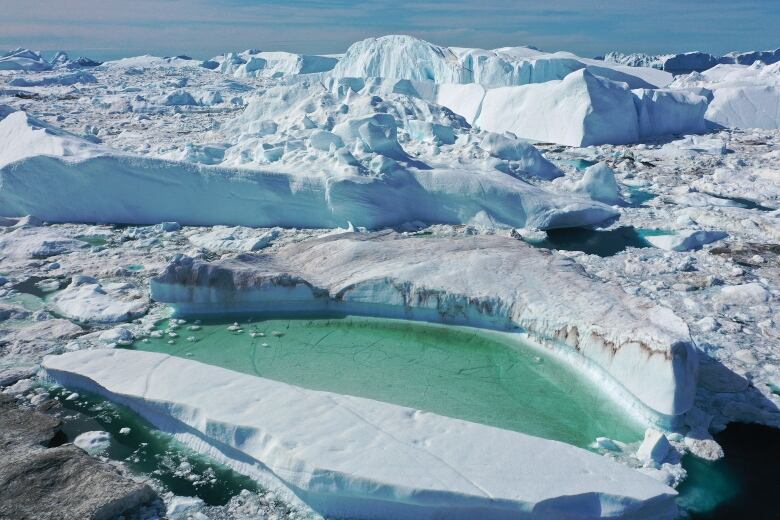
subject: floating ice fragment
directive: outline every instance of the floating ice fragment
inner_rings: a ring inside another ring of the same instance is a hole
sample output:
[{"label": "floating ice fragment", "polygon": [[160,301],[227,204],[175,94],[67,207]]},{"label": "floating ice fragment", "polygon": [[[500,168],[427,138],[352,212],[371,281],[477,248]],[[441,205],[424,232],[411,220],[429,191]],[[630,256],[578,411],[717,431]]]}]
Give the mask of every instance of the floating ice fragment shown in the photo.
[{"label": "floating ice fragment", "polygon": [[103,431],[90,431],[78,435],[74,441],[75,445],[90,454],[97,454],[106,450],[110,444],[110,433]]}]

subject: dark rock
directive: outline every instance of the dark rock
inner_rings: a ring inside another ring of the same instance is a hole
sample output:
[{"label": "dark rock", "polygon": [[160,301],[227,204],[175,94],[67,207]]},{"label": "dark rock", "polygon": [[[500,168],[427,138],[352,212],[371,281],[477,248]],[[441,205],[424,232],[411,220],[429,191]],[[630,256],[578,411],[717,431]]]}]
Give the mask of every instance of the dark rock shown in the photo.
[{"label": "dark rock", "polygon": [[121,474],[117,468],[93,458],[71,444],[53,448],[45,447],[59,443],[60,420],[37,412],[21,409],[12,398],[0,394],[0,505],[0,519],[29,520],[61,520],[80,519],[106,520],[129,514],[143,506],[157,500],[157,496],[148,485],[134,481]]}]

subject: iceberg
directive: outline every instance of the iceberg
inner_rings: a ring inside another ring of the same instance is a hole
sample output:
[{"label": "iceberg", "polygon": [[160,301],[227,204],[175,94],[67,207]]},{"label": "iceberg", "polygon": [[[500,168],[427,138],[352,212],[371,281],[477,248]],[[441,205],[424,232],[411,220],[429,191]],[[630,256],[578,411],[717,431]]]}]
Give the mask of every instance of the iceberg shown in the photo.
[{"label": "iceberg", "polygon": [[261,311],[333,311],[355,314],[420,320],[524,332],[610,387],[639,413],[653,421],[668,425],[673,424],[692,406],[697,380],[697,355],[684,322],[668,309],[631,297],[611,286],[594,285],[572,262],[557,258],[516,240],[495,236],[479,236],[456,238],[409,237],[389,232],[370,234],[346,233],[279,247],[268,254],[246,255],[210,263],[179,256],[150,284],[152,299],[173,305],[179,314],[241,313]]},{"label": "iceberg", "polygon": [[773,129],[780,128],[780,63],[766,66],[760,63],[749,66],[743,65],[718,65],[708,71],[678,77],[672,86],[678,88],[699,89],[711,99],[704,118],[714,127],[743,128],[756,128]]},{"label": "iceberg", "polygon": [[[169,221],[195,225],[240,225],[254,227],[284,227],[335,228],[351,224],[372,228],[392,226],[414,221],[437,223],[467,223],[482,213],[507,226],[544,229],[594,224],[617,217],[617,211],[586,198],[552,192],[492,168],[473,168],[445,165],[433,167],[409,159],[393,136],[395,120],[387,114],[377,114],[361,121],[353,119],[343,124],[343,136],[359,141],[387,160],[370,162],[377,171],[371,174],[353,167],[338,169],[306,162],[308,168],[298,168],[294,162],[269,169],[212,166],[133,155],[89,142],[21,112],[0,107],[0,174],[0,211],[7,216],[35,215],[50,222],[94,222],[152,224]],[[393,159],[407,162],[405,167]]]},{"label": "iceberg", "polygon": [[209,68],[217,69],[223,74],[240,78],[253,77],[278,78],[319,73],[330,71],[339,62],[337,58],[329,56],[309,55],[284,52],[263,52],[255,50],[249,50],[239,53],[227,53],[208,60]]},{"label": "iceberg", "polygon": [[621,144],[639,141],[639,129],[632,93],[624,84],[613,82],[596,76],[586,70],[571,73],[562,80],[543,84],[498,88],[486,92],[479,115],[474,123],[479,128],[493,132],[510,132],[520,137],[575,146],[586,146],[606,143]]},{"label": "iceberg", "polygon": [[52,66],[50,63],[44,60],[39,52],[35,52],[28,49],[19,48],[0,56],[0,71],[4,70],[34,72],[51,70]]},{"label": "iceberg", "polygon": [[686,91],[658,90],[629,90],[625,84],[602,78],[585,69],[573,73],[560,81],[552,81],[541,84],[499,88],[487,90],[477,110],[462,102],[462,96],[452,95],[456,89],[448,87],[441,99],[442,104],[454,98],[451,109],[457,113],[459,109],[466,113],[478,113],[472,124],[482,129],[495,132],[510,132],[519,137],[574,146],[585,146],[605,144],[627,144],[665,135],[681,133],[699,133],[705,130],[704,113],[707,107],[707,98]]},{"label": "iceberg", "polygon": [[339,78],[351,77],[360,78],[376,77],[424,82],[464,84],[476,83],[488,88],[522,85],[560,80],[575,71],[585,69],[613,80],[626,82],[632,88],[650,88],[664,86],[672,81],[672,75],[653,69],[634,68],[581,58],[570,53],[545,53],[529,47],[510,47],[491,50],[443,47],[406,35],[389,35],[376,38],[371,38],[352,44],[329,75]]},{"label": "iceberg", "polygon": [[[487,89],[480,84],[437,84],[426,88],[426,84],[407,82],[403,91],[409,95],[446,107],[472,125],[482,130],[498,133],[509,132],[519,138],[576,146],[585,146],[607,144],[627,144],[675,134],[700,133],[706,130],[704,115],[709,101],[707,96],[688,89],[630,89],[626,83],[609,80],[586,69],[580,69],[568,75],[562,80],[553,80],[543,83]],[[383,92],[399,92],[404,81],[387,81],[379,89]]]},{"label": "iceberg", "polygon": [[751,65],[758,61],[766,65],[770,65],[780,61],[780,49],[767,51],[732,52],[721,56],[716,56],[698,51],[654,56],[640,53],[630,54],[624,54],[617,52],[610,52],[604,55],[602,59],[606,62],[637,67],[650,67],[666,71],[676,75],[681,74],[688,74],[692,72],[703,72],[712,68],[719,64],[728,64]]},{"label": "iceberg", "polygon": [[162,354],[117,349],[82,351],[44,358],[43,365],[49,377],[68,387],[94,392],[129,407],[190,446],[207,453],[266,484],[302,500],[320,514],[339,517],[382,518],[581,518],[672,518],[676,515],[675,492],[660,482],[599,455],[562,443],[362,398],[311,390]]}]

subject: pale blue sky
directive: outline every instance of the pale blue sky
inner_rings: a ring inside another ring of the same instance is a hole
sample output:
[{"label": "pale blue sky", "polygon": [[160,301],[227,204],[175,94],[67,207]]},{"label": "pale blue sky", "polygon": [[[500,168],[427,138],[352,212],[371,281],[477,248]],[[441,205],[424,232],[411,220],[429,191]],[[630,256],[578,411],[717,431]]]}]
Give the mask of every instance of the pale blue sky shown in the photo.
[{"label": "pale blue sky", "polygon": [[394,33],[411,34],[439,44],[490,48],[529,44],[548,50],[568,50],[589,57],[610,50],[653,53],[694,50],[722,53],[732,50],[774,49],[780,46],[780,0],[457,0],[447,1],[311,0],[307,1],[259,0],[0,0],[0,49],[22,46],[43,50],[66,49],[100,57],[146,53],[171,55],[184,53],[206,58],[228,50],[251,48],[316,53],[342,53],[351,42],[371,36]]}]

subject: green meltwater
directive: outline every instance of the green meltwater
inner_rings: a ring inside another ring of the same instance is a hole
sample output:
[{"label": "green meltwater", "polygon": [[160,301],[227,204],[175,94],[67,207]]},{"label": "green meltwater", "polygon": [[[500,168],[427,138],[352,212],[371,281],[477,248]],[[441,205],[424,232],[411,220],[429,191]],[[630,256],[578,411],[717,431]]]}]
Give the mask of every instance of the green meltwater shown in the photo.
[{"label": "green meltwater", "polygon": [[398,320],[357,317],[325,317],[319,316],[282,319],[215,319],[179,324],[166,320],[158,324],[157,336],[135,342],[131,348],[165,353],[310,389],[327,391],[373,399],[586,447],[601,435],[629,443],[642,439],[643,426],[626,414],[624,409],[596,385],[544,351],[521,341],[517,336],[463,327],[455,327]]}]

